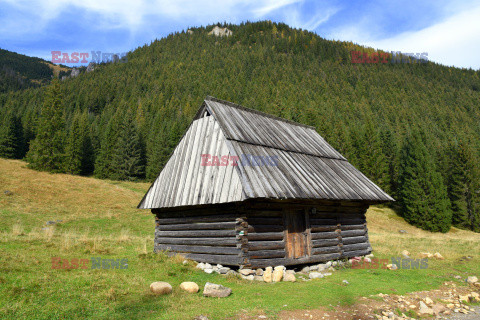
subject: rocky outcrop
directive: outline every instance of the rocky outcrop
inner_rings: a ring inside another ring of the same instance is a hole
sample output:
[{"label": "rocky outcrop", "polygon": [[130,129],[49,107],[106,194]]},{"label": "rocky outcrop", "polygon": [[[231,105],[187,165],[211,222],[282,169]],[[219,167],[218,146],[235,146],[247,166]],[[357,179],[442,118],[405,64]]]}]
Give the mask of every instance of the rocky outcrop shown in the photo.
[{"label": "rocky outcrop", "polygon": [[227,28],[220,28],[219,26],[215,26],[208,34],[209,35],[213,35],[219,37],[227,36],[231,36],[233,33],[232,31]]}]

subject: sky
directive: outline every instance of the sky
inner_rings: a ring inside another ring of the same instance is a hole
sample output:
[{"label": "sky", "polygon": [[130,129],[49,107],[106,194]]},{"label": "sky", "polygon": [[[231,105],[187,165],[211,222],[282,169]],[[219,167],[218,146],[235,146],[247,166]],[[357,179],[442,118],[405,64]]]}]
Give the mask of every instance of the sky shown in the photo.
[{"label": "sky", "polygon": [[326,39],[350,41],[382,50],[409,53],[427,53],[428,59],[444,65],[480,70],[480,0],[449,1],[443,0],[424,1],[354,0],[345,1],[335,0],[316,1],[304,0],[234,0],[212,1],[178,0],[30,0],[0,0],[0,48],[48,60],[52,59],[52,50],[64,53],[100,51],[104,53],[123,53],[166,36],[172,32],[185,30],[193,26],[204,26],[220,22],[239,23],[245,21],[271,20],[311,31]]}]

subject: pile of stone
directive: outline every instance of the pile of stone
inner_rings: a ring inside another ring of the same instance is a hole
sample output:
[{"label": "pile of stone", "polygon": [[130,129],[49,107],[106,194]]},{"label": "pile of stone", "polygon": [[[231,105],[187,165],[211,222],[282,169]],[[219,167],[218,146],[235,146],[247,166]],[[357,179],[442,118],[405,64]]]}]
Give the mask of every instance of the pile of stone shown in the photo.
[{"label": "pile of stone", "polygon": [[[200,269],[209,274],[215,273],[227,276],[235,276],[249,281],[278,282],[283,281],[294,282],[298,279],[305,281],[327,277],[332,275],[336,268],[341,268],[350,265],[354,259],[360,259],[359,257],[351,259],[348,261],[330,261],[316,265],[306,266],[299,270],[288,269],[284,266],[279,266],[253,269],[247,268],[242,268],[235,270],[218,264],[216,265],[212,265],[208,263],[197,263],[196,268]],[[369,259],[368,257],[363,259]]]}]

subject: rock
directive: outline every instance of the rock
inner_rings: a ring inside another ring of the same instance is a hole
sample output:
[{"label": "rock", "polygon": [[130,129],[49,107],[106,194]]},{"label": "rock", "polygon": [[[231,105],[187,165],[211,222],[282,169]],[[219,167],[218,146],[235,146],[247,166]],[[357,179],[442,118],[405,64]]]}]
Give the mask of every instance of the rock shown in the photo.
[{"label": "rock", "polygon": [[306,266],[307,267],[303,267],[301,271],[301,273],[309,273],[311,271],[310,267]]},{"label": "rock", "polygon": [[462,302],[467,302],[468,304],[469,300],[469,296],[467,295],[459,295],[459,301]]},{"label": "rock", "polygon": [[434,305],[433,305],[432,309],[434,313],[435,314],[437,315],[446,311],[447,309],[441,304],[436,304]]},{"label": "rock", "polygon": [[153,282],[150,286],[150,291],[157,295],[162,295],[169,294],[173,291],[172,287],[169,283],[165,282]]},{"label": "rock", "polygon": [[219,26],[215,26],[208,34],[209,35],[213,35],[219,37],[227,36],[227,37],[233,34],[234,33],[230,30],[226,28],[220,28]]},{"label": "rock", "polygon": [[428,297],[427,296],[424,300],[424,302],[428,305],[432,305],[434,303],[433,300]]},{"label": "rock", "polygon": [[471,292],[469,296],[469,297],[472,303],[473,302],[480,302],[480,297],[479,293],[475,292]]},{"label": "rock", "polygon": [[246,276],[256,273],[255,272],[255,271],[251,269],[241,269],[238,271],[241,275]]},{"label": "rock", "polygon": [[295,276],[296,272],[293,270],[287,270],[286,269],[285,274],[294,274]]},{"label": "rock", "polygon": [[283,277],[283,281],[288,282],[295,282],[296,280],[295,274],[289,273],[285,273]]},{"label": "rock", "polygon": [[369,254],[364,257],[369,258],[371,259],[374,258],[374,254]]},{"label": "rock", "polygon": [[187,32],[189,34],[193,34],[194,32],[192,30],[188,29]]},{"label": "rock", "polygon": [[48,221],[47,220],[46,225],[53,225],[57,223],[54,221]]},{"label": "rock", "polygon": [[325,265],[324,264],[320,264],[318,265],[313,265],[309,267],[309,272],[312,271],[320,270],[319,269],[321,266],[322,270],[325,269]]},{"label": "rock", "polygon": [[420,301],[419,308],[419,314],[426,314],[433,315],[433,309],[429,308],[423,301]]},{"label": "rock", "polygon": [[227,274],[229,270],[230,271],[231,271],[230,268],[226,267],[221,267],[223,268],[220,268],[216,271],[220,274]]},{"label": "rock", "polygon": [[408,233],[406,230],[399,230],[399,233],[405,234]]},{"label": "rock", "polygon": [[445,306],[449,309],[454,309],[455,307],[456,306],[452,303],[450,303]]},{"label": "rock", "polygon": [[90,62],[87,67],[86,70],[87,73],[95,70],[95,66],[96,66],[95,62]]},{"label": "rock", "polygon": [[266,267],[264,272],[263,277],[264,281],[268,283],[272,282],[272,272],[273,268],[271,267]]},{"label": "rock", "polygon": [[413,304],[408,306],[410,307],[408,308],[412,309],[416,309],[417,307],[417,306]]},{"label": "rock", "polygon": [[4,193],[6,196],[10,196],[13,195],[13,192],[9,191],[10,190],[5,190]]},{"label": "rock", "polygon": [[73,68],[71,72],[70,77],[73,78],[77,77],[80,73],[80,70],[75,68]]},{"label": "rock", "polygon": [[249,275],[245,276],[246,275],[241,275],[241,278],[246,280],[253,281],[255,276],[253,274]]},{"label": "rock", "polygon": [[181,289],[190,293],[197,293],[199,290],[199,286],[194,282],[182,282],[180,285],[180,289]]},{"label": "rock", "polygon": [[428,252],[422,252],[421,254],[420,252],[420,257],[423,258],[432,258],[433,256],[434,255]]},{"label": "rock", "polygon": [[213,269],[212,265],[208,263],[204,263],[206,264],[204,265],[206,269]]},{"label": "rock", "polygon": [[388,270],[397,270],[398,268],[396,264],[388,264],[387,267]]},{"label": "rock", "polygon": [[325,264],[326,268],[330,268],[332,265],[332,261],[329,261]]},{"label": "rock", "polygon": [[439,252],[435,252],[437,253],[434,253],[433,257],[437,259],[438,260],[443,260],[445,259]]},{"label": "rock", "polygon": [[263,269],[260,268],[256,269],[255,274],[255,275],[259,276],[263,276]]},{"label": "rock", "polygon": [[466,282],[470,284],[474,284],[474,283],[478,282],[478,278],[475,276],[469,276],[468,278],[467,276]]},{"label": "rock", "polygon": [[203,270],[205,269],[205,264],[201,262],[202,263],[198,263],[196,266],[196,268]]},{"label": "rock", "polygon": [[455,275],[454,277],[455,279],[459,279],[459,280],[463,278],[459,275]]},{"label": "rock", "polygon": [[410,252],[406,250],[403,250],[401,253],[401,254],[404,258],[409,259],[410,257]]},{"label": "rock", "polygon": [[217,297],[221,298],[228,297],[232,292],[233,291],[229,288],[218,284],[215,284],[207,282],[204,287],[203,294],[203,296],[208,297]]},{"label": "rock", "polygon": [[364,258],[364,262],[369,263],[371,263],[372,260],[370,258],[366,257]]},{"label": "rock", "polygon": [[254,280],[257,281],[264,281],[264,280],[263,276],[255,275],[254,276]]},{"label": "rock", "polygon": [[183,260],[182,264],[185,265],[189,264],[188,263],[188,261],[187,260]]},{"label": "rock", "polygon": [[349,282],[346,280],[342,280],[342,283],[346,285],[349,285]]},{"label": "rock", "polygon": [[323,274],[326,278],[326,276],[330,276],[333,274],[329,272],[330,273],[323,273]]},{"label": "rock", "polygon": [[284,273],[284,266],[278,266],[276,267],[275,267],[273,272],[272,279],[273,282],[280,282],[282,280]]},{"label": "rock", "polygon": [[203,271],[208,274],[214,273],[212,272],[214,271],[213,268],[205,268]]},{"label": "rock", "polygon": [[228,270],[226,274],[226,276],[235,276],[239,274],[235,271],[233,270]]},{"label": "rock", "polygon": [[309,278],[312,279],[322,278],[325,276],[322,273],[318,272],[312,272],[309,274]]}]

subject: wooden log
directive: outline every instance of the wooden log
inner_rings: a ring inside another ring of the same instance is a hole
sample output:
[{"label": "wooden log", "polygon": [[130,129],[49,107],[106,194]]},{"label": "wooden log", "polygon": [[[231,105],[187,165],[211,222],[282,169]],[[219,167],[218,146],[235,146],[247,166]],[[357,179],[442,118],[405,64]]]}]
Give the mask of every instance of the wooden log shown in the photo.
[{"label": "wooden log", "polygon": [[331,239],[324,239],[312,240],[312,246],[313,248],[322,247],[335,246],[339,244],[339,239],[335,238]]},{"label": "wooden log", "polygon": [[323,254],[313,255],[309,257],[305,257],[296,259],[288,258],[261,259],[249,259],[249,263],[252,268],[261,268],[269,266],[273,266],[284,265],[284,266],[305,264],[310,263],[316,263],[323,262],[331,260],[335,260],[341,257],[341,253],[333,253],[329,254]]},{"label": "wooden log", "polygon": [[318,232],[333,231],[337,229],[337,225],[321,225],[323,226],[317,225],[312,225],[311,228],[311,232]]},{"label": "wooden log", "polygon": [[371,253],[371,249],[367,249],[365,250],[351,251],[343,252],[342,257],[343,258],[349,258],[359,256],[363,256],[368,254]]},{"label": "wooden log", "polygon": [[237,266],[243,263],[243,259],[239,256],[227,255],[220,255],[204,254],[190,253],[181,254],[181,255],[189,259],[191,259],[200,262],[207,262],[213,264],[220,264],[224,265]]},{"label": "wooden log", "polygon": [[341,228],[341,230],[360,230],[365,229],[365,225],[343,225],[342,223]]},{"label": "wooden log", "polygon": [[322,254],[333,253],[337,252],[340,253],[340,247],[336,246],[331,246],[333,247],[322,247],[314,248],[312,249],[312,253],[313,255]]},{"label": "wooden log", "polygon": [[161,237],[189,237],[193,238],[214,237],[226,237],[230,236],[235,237],[237,231],[233,230],[206,230],[184,231],[158,231],[158,229],[155,233],[156,236]]},{"label": "wooden log", "polygon": [[310,221],[311,225],[336,225],[337,223],[337,219],[333,219],[323,218],[325,219],[319,218],[311,218]]},{"label": "wooden log", "polygon": [[283,232],[269,232],[267,233],[249,233],[247,234],[247,238],[249,241],[252,240],[283,240],[284,234]]},{"label": "wooden log", "polygon": [[163,225],[170,224],[185,224],[205,222],[231,222],[236,221],[234,220],[240,216],[237,214],[227,214],[223,215],[201,215],[193,217],[188,217],[166,218],[161,218],[157,217],[156,220],[158,223]]},{"label": "wooden log", "polygon": [[162,250],[163,251],[169,251],[185,253],[198,253],[217,254],[234,255],[238,255],[241,250],[234,247],[207,246],[182,245],[160,244],[155,244],[156,251]]},{"label": "wooden log", "polygon": [[330,232],[318,232],[316,233],[312,232],[311,235],[312,240],[321,239],[329,239],[336,238],[340,235],[334,231]]},{"label": "wooden log", "polygon": [[249,233],[272,232],[280,232],[284,230],[284,229],[283,225],[250,225],[250,223],[248,227],[248,231]]},{"label": "wooden log", "polygon": [[202,239],[195,238],[169,238],[155,237],[155,243],[162,244],[190,245],[194,245],[217,246],[237,246],[237,241],[235,237],[221,238],[200,238]]},{"label": "wooden log", "polygon": [[344,252],[351,251],[364,250],[370,248],[370,245],[367,243],[355,243],[357,244],[352,244],[344,245],[343,244],[342,249]]},{"label": "wooden log", "polygon": [[282,217],[255,217],[257,216],[251,217],[249,216],[247,219],[248,223],[254,225],[258,224],[269,225],[279,225],[277,224],[283,225],[283,221]]},{"label": "wooden log", "polygon": [[364,243],[368,241],[367,237],[365,236],[360,236],[356,237],[350,237],[344,238],[343,237],[342,242],[344,245],[351,244],[360,243]]},{"label": "wooden log", "polygon": [[265,250],[263,251],[248,251],[247,256],[252,259],[272,258],[280,258],[285,257],[286,253],[285,250]]},{"label": "wooden log", "polygon": [[248,244],[248,250],[251,251],[267,250],[284,249],[286,244],[282,241],[249,241]]},{"label": "wooden log", "polygon": [[361,225],[365,223],[366,223],[366,219],[362,218],[353,219],[349,219],[341,218],[339,222],[339,223],[347,225]]},{"label": "wooden log", "polygon": [[349,230],[347,231],[341,231],[341,234],[342,238],[349,237],[363,236],[367,233],[366,232],[365,230]]},{"label": "wooden log", "polygon": [[178,224],[171,224],[163,225],[161,224],[157,226],[157,230],[164,231],[174,231],[197,230],[222,230],[231,229],[231,230],[235,229],[236,222],[229,221],[227,222],[222,222],[200,223]]}]

